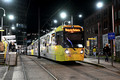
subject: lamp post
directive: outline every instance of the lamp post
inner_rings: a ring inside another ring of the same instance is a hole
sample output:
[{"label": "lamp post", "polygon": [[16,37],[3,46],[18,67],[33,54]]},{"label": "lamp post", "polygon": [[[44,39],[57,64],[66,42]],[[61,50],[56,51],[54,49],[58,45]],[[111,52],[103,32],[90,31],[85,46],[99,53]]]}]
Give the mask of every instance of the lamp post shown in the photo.
[{"label": "lamp post", "polygon": [[[99,57],[100,53],[100,22],[98,22],[98,65],[100,62],[100,55]],[[103,2],[99,2],[96,4],[97,8],[101,9],[103,6]],[[101,11],[101,10],[100,9],[100,11]]]},{"label": "lamp post", "polygon": [[[0,6],[0,10],[1,8],[4,12],[3,16],[2,15],[1,20],[1,29],[3,29],[3,17],[4,16],[7,16],[5,14],[5,9],[1,7]],[[1,42],[2,40],[3,32],[1,30]]]},{"label": "lamp post", "polygon": [[38,8],[38,58],[41,58],[40,53],[40,5]]},{"label": "lamp post", "polygon": [[[115,48],[115,39],[113,39],[113,43],[111,40],[111,44],[113,44],[112,47],[114,48],[111,48],[111,52],[112,56],[111,55],[112,60],[111,63],[113,67],[113,59],[114,59],[116,55]],[[112,20],[113,32],[114,34],[115,30],[114,19],[114,3],[112,3]],[[113,51],[114,49],[114,53],[113,55]],[[114,56],[114,57],[113,58],[113,56]]]}]

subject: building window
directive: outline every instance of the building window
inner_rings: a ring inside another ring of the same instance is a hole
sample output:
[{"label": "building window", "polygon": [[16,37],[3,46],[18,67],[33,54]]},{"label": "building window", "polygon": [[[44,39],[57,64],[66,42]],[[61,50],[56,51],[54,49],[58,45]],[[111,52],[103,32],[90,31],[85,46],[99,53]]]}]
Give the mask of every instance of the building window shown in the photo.
[{"label": "building window", "polygon": [[115,26],[115,34],[117,34],[117,26]]},{"label": "building window", "polygon": [[117,20],[117,12],[115,12],[115,20]]},{"label": "building window", "polygon": [[120,9],[118,12],[118,19],[120,19]]},{"label": "building window", "polygon": [[120,33],[120,24],[119,26],[119,35]]}]

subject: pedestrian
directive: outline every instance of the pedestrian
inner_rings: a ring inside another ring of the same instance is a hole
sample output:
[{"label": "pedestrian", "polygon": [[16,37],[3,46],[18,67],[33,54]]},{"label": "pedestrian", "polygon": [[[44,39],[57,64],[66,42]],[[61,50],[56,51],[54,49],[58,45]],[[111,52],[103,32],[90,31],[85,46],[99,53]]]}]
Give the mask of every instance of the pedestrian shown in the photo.
[{"label": "pedestrian", "polygon": [[103,52],[105,55],[105,62],[106,62],[110,61],[108,59],[110,53],[110,49],[108,45],[107,43],[103,50]]},{"label": "pedestrian", "polygon": [[95,57],[96,59],[96,46],[94,46],[93,49],[93,54]]},{"label": "pedestrian", "polygon": [[15,45],[12,41],[9,46],[9,50],[13,52],[17,52],[16,51]]}]

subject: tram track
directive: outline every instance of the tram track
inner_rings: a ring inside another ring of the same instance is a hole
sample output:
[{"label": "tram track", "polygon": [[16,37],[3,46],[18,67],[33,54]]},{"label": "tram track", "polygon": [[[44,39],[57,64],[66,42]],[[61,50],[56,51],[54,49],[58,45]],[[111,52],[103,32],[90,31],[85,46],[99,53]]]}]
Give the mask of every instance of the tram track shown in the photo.
[{"label": "tram track", "polygon": [[[94,65],[92,65],[85,63],[80,62],[82,63],[73,63],[71,64],[67,63],[69,64],[60,63],[52,61],[45,59],[41,58],[43,59],[37,59],[34,57],[30,57],[32,56],[28,57],[38,65],[41,67],[40,65],[42,65],[45,69],[51,73],[52,73],[53,76],[58,77],[54,80],[59,80],[57,79],[62,80],[81,80],[79,79],[83,80],[81,79],[88,80],[100,80],[104,79],[100,77],[104,76],[106,77],[104,80],[108,78],[106,76],[111,76],[115,78],[120,78],[118,74],[113,72],[111,74],[111,71],[109,71],[104,68],[99,67]],[[120,79],[116,79],[114,80],[118,80]],[[112,80],[114,79],[109,79]]]},{"label": "tram track", "polygon": [[[85,63],[81,63],[83,62],[80,63],[80,61],[78,64],[87,65],[94,66],[89,68],[92,70],[94,69],[94,71],[96,71],[98,73],[105,74],[116,77],[120,78],[119,74],[117,73],[111,73],[111,71],[105,68],[103,68],[93,65]],[[71,65],[72,66],[67,66],[70,68],[80,73],[81,74],[83,74],[93,79],[94,80],[99,80],[99,78],[98,78],[94,75],[92,75],[88,73],[87,74],[87,69],[85,73],[84,71],[77,67],[75,67]],[[93,69],[93,67],[94,67],[94,68]]]},{"label": "tram track", "polygon": [[[79,72],[78,73],[86,76],[87,77],[91,78],[93,80],[99,80],[99,79],[91,75],[81,71],[78,71],[78,70],[67,66],[63,63],[58,63],[58,65],[61,65],[71,69],[75,71],[75,72]],[[72,79],[70,80],[75,80],[77,78],[75,76],[71,76]],[[40,63],[35,60],[31,58],[31,59],[37,63],[39,65],[41,65]],[[61,79],[60,76],[59,79]],[[76,64],[78,64],[77,62]],[[58,80],[57,78],[56,80]],[[73,64],[73,63],[72,62],[72,64]],[[69,63],[69,65],[70,65],[70,64]],[[43,66],[44,65],[42,65],[42,66]]]},{"label": "tram track", "polygon": [[40,67],[45,71],[52,77],[56,80],[58,80],[58,78],[54,76],[56,75],[53,74],[41,64],[39,63],[35,60],[29,57],[27,58],[29,58],[33,61]]}]

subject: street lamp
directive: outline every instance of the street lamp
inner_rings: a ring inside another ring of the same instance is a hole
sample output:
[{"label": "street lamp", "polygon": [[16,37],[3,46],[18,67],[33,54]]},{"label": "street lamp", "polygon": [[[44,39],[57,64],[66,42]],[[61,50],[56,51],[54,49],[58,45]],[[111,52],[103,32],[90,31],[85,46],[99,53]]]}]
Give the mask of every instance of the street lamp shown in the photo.
[{"label": "street lamp", "polygon": [[[100,50],[100,22],[98,22],[98,65],[100,62],[100,56],[99,58]],[[96,4],[97,8],[101,9],[103,6],[103,2],[99,2]],[[101,11],[101,10],[100,9],[100,11]]]},{"label": "street lamp", "polygon": [[103,6],[103,2],[99,2],[96,4],[97,8],[102,8]]},{"label": "street lamp", "polygon": [[7,17],[11,20],[14,20],[14,15],[10,15]]},{"label": "street lamp", "polygon": [[[3,17],[4,16],[6,16],[5,11],[5,9],[1,7],[0,6],[0,10],[1,8],[4,12],[3,16],[2,15],[1,20],[1,29],[3,29]],[[2,40],[3,32],[1,30],[1,42]]]},{"label": "street lamp", "polygon": [[54,20],[55,25],[58,21],[56,20]]},{"label": "street lamp", "polygon": [[62,19],[65,19],[67,16],[65,12],[62,12],[60,15]]},{"label": "street lamp", "polygon": [[15,30],[15,27],[13,26],[10,28],[13,30]]},{"label": "street lamp", "polygon": [[82,18],[82,14],[79,14],[79,18]]}]

